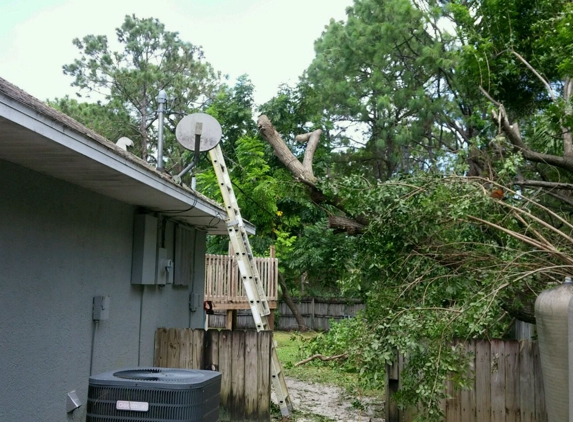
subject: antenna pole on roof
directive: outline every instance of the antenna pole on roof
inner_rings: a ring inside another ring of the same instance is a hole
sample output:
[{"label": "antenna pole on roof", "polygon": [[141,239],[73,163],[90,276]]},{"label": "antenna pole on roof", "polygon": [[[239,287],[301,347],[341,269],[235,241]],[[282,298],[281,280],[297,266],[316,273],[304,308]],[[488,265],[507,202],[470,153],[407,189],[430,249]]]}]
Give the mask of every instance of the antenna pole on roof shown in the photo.
[{"label": "antenna pole on roof", "polygon": [[158,110],[158,138],[157,161],[157,167],[156,165],[158,171],[164,171],[163,164],[163,138],[164,116],[164,106],[167,100],[167,95],[164,89],[160,90],[156,99],[159,105]]}]

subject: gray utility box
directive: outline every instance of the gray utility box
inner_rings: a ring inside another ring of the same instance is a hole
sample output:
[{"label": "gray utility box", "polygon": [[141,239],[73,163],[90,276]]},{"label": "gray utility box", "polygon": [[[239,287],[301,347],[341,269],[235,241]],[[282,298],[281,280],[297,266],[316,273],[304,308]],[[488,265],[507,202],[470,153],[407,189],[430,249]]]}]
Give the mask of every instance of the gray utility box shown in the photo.
[{"label": "gray utility box", "polygon": [[131,284],[137,284],[151,285],[156,283],[157,238],[158,234],[158,219],[148,214],[139,214],[134,217],[133,251],[132,264],[132,275]]},{"label": "gray utility box", "polygon": [[144,421],[165,422],[171,421],[190,422],[218,422],[221,381],[221,373],[214,371],[164,368],[128,368],[89,377],[89,384],[86,422],[123,422]]}]

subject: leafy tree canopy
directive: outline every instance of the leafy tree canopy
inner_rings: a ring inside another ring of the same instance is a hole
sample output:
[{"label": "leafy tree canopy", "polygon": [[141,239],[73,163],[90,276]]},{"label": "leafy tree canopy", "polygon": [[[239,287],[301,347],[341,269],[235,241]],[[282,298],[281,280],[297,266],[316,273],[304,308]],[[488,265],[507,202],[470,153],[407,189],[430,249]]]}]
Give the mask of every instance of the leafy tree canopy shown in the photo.
[{"label": "leafy tree canopy", "polygon": [[[327,160],[329,172],[317,173],[317,180],[303,179],[283,158],[283,162],[317,197],[329,216],[361,223],[350,243],[348,233],[338,234],[338,249],[329,244],[338,259],[336,269],[341,289],[368,298],[366,314],[308,347],[314,353],[332,349],[332,355],[349,351],[348,368],[362,373],[366,382],[381,385],[384,363],[393,358],[396,348],[410,357],[399,398],[404,405],[423,404],[422,420],[441,420],[442,383],[453,373],[464,374],[464,355],[447,343],[455,338],[489,338],[506,336],[515,318],[534,322],[532,306],[538,292],[563,279],[572,269],[570,225],[573,155],[571,132],[571,94],[573,87],[570,76],[571,7],[567,2],[478,0],[474,1],[412,2],[405,0],[355,0],[346,22],[331,22],[315,45],[317,55],[299,85],[309,89],[325,117],[315,120],[326,132],[325,141],[342,140]],[[321,245],[317,242],[315,251],[296,250],[293,262],[311,269]],[[273,145],[268,125],[260,133]],[[341,136],[336,130],[355,124]],[[298,159],[303,152],[291,146]],[[463,386],[463,376],[453,381]],[[301,246],[311,240],[299,238]],[[446,20],[454,23],[446,31]]]},{"label": "leafy tree canopy", "polygon": [[[188,113],[201,108],[216,95],[219,84],[220,76],[205,60],[201,48],[180,39],[178,32],[167,31],[164,25],[159,20],[152,18],[139,18],[134,15],[127,15],[122,25],[116,31],[118,50],[113,50],[107,37],[102,35],[87,35],[81,39],[77,38],[72,41],[80,53],[80,57],[70,64],[63,66],[64,73],[74,78],[72,85],[78,88],[78,96],[96,94],[102,96],[110,107],[126,113],[138,124],[138,133],[134,139],[137,155],[149,161],[156,147],[155,124],[157,117],[156,112],[158,105],[155,99],[162,88],[169,96],[168,109],[178,113]],[[167,141],[168,157],[176,163],[182,152],[171,136]],[[165,167],[170,168],[169,162]]]}]

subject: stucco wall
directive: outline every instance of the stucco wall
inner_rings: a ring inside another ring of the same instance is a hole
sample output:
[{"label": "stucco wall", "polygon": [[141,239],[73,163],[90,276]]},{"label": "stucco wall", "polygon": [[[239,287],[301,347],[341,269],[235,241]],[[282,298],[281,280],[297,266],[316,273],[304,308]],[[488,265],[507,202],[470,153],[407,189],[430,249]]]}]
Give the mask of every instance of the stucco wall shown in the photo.
[{"label": "stucco wall", "polygon": [[[93,374],[129,366],[152,365],[154,331],[159,326],[200,328],[204,322],[202,312],[190,313],[188,304],[191,287],[130,285],[134,216],[137,211],[134,207],[69,184],[0,160],[0,321],[2,329],[0,339],[0,372],[3,376],[0,391],[0,421],[80,421],[85,419],[85,407],[90,366]],[[95,324],[92,319],[92,300],[95,295],[111,296],[110,319]],[[203,286],[205,234],[198,233],[194,291],[202,293]],[[66,416],[66,393],[76,389],[84,406]],[[166,226],[167,249],[173,254],[172,236],[175,224],[169,221]]]}]

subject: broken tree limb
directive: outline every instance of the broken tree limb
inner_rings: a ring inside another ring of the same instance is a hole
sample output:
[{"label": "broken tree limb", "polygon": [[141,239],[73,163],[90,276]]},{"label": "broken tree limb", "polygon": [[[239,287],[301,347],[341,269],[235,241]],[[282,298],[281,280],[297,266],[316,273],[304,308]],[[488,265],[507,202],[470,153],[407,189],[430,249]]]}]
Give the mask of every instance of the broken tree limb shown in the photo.
[{"label": "broken tree limb", "polygon": [[[502,104],[492,98],[488,92],[480,85],[479,89],[485,97],[497,106],[498,110],[492,110],[491,115],[492,119],[504,134],[513,146],[515,150],[521,152],[524,158],[532,162],[548,164],[568,171],[573,173],[573,156],[566,155],[562,156],[540,153],[533,150],[527,146],[522,137],[517,122],[512,123],[510,122]],[[568,153],[571,151],[567,145],[566,152]],[[566,137],[563,141],[568,142],[569,138]]]},{"label": "broken tree limb", "polygon": [[315,359],[319,359],[322,361],[328,361],[340,359],[344,359],[348,357],[348,352],[343,353],[343,354],[326,357],[321,354],[316,354],[308,358],[296,363],[294,366],[299,366],[307,363]]},{"label": "broken tree limb", "polygon": [[297,159],[287,146],[266,115],[260,115],[257,122],[259,131],[265,140],[273,147],[275,154],[279,159],[296,178],[309,185],[315,187],[316,180],[311,167],[310,171],[304,167],[302,163]]},{"label": "broken tree limb", "polygon": [[519,180],[513,182],[514,185],[530,187],[539,187],[551,189],[564,190],[573,190],[573,184],[561,182],[553,182],[534,180]]},{"label": "broken tree limb", "polygon": [[548,164],[573,172],[573,158],[542,153],[534,151],[527,146],[523,140],[517,123],[510,124],[507,115],[501,108],[498,112],[492,110],[492,118],[496,124],[500,126],[502,130],[516,150],[520,151],[525,159],[535,162]]},{"label": "broken tree limb", "polygon": [[308,142],[305,152],[303,160],[303,166],[314,178],[313,167],[313,160],[322,132],[321,128],[314,131],[309,133],[298,135],[294,138],[298,142]]},{"label": "broken tree limb", "polygon": [[[319,142],[322,130],[318,129],[312,132],[296,136],[297,141],[308,143],[302,164],[298,159],[290,150],[280,135],[276,130],[266,115],[260,115],[257,122],[259,132],[264,140],[272,146],[274,153],[283,164],[288,169],[295,179],[308,186],[312,200],[318,204],[328,204],[334,206],[343,213],[346,213],[343,202],[339,197],[326,195],[322,191],[318,186],[318,180],[314,175],[312,161]],[[352,219],[345,217],[333,217],[329,219],[329,227],[338,232],[345,231],[350,234],[359,234],[369,222],[365,216],[357,216]]]},{"label": "broken tree limb", "polygon": [[292,299],[288,290],[287,284],[283,274],[279,272],[279,277],[278,281],[281,287],[282,291],[282,298],[285,302],[291,311],[298,325],[299,331],[307,331],[308,327],[305,325],[304,320],[298,308]]},{"label": "broken tree limb", "polygon": [[333,229],[335,233],[344,232],[352,235],[362,233],[366,226],[359,222],[342,216],[329,215],[328,220],[328,227]]}]

